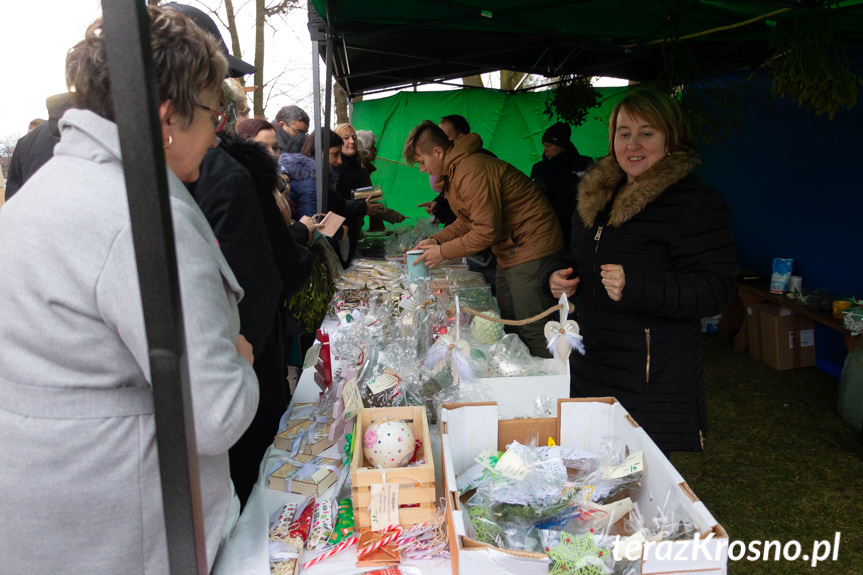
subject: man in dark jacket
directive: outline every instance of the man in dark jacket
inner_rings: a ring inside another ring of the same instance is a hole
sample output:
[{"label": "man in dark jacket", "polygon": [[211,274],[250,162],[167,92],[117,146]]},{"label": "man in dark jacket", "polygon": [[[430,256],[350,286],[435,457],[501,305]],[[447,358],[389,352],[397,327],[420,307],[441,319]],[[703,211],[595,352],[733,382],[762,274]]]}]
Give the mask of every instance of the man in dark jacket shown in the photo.
[{"label": "man in dark jacket", "polygon": [[310,125],[310,119],[307,113],[296,105],[290,105],[281,108],[273,121],[273,125],[276,130],[280,149],[280,153],[300,153],[305,141]]},{"label": "man in dark jacket", "polygon": [[542,138],[542,142],[544,150],[541,161],[533,165],[530,176],[544,191],[558,216],[561,226],[565,250],[569,247],[572,234],[572,221],[578,184],[582,175],[593,162],[591,158],[580,155],[570,140],[571,134],[570,126],[559,121],[545,131]]},{"label": "man in dark jacket", "polygon": [[[282,348],[278,310],[283,297],[284,286],[268,233],[278,233],[272,225],[281,215],[272,193],[273,189],[259,189],[246,166],[231,155],[230,150],[239,157],[248,151],[238,147],[243,144],[221,134],[224,140],[220,146],[209,149],[202,162],[198,181],[186,185],[212,227],[222,252],[244,291],[244,296],[238,305],[241,325],[240,332],[253,345],[254,365],[260,388],[260,399],[256,415],[248,430],[229,451],[231,476],[241,502],[245,503],[257,478],[260,461],[278,430],[278,423],[287,406]],[[226,55],[227,49],[213,21],[199,9],[177,4],[169,4],[221,43]],[[238,77],[254,71],[254,67],[231,56],[229,77]],[[296,256],[296,246],[290,233],[285,231],[279,241],[289,241]],[[278,176],[274,159],[269,166],[273,179]],[[255,170],[254,164],[247,160],[248,168]],[[268,154],[261,147],[259,153]]]},{"label": "man in dark jacket", "polygon": [[53,156],[53,150],[60,137],[58,122],[67,109],[73,107],[72,94],[64,93],[49,97],[46,102],[49,113],[49,120],[36,127],[18,141],[12,156],[8,170],[5,198],[7,202],[33,174]]}]

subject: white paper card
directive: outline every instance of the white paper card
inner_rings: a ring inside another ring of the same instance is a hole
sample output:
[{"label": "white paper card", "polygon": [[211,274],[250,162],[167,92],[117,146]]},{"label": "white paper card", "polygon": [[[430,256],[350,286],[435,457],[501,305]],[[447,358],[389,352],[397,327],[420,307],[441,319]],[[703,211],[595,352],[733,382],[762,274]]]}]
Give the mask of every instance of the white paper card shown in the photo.
[{"label": "white paper card", "polygon": [[369,380],[367,384],[372,393],[377,394],[389,389],[393,388],[397,385],[399,381],[398,377],[388,373],[384,373],[376,378]]},{"label": "white paper card", "polygon": [[512,451],[508,450],[499,460],[495,467],[495,471],[511,479],[520,480],[527,476],[531,472],[521,458]]},{"label": "white paper card", "polygon": [[352,378],[344,384],[342,391],[342,396],[345,406],[345,410],[344,419],[350,419],[355,416],[363,404],[357,387],[356,378]]},{"label": "white paper card", "polygon": [[307,369],[314,368],[318,360],[320,353],[321,348],[321,344],[316,344],[308,349],[304,358],[303,369]]},{"label": "white paper card", "polygon": [[399,484],[394,482],[371,485],[371,502],[369,511],[371,518],[371,527],[373,531],[380,531],[385,529],[390,526],[399,524],[398,504],[399,488]]},{"label": "white paper card", "polygon": [[807,330],[801,330],[800,335],[801,347],[810,347],[815,345],[814,329],[809,329]]},{"label": "white paper card", "polygon": [[475,459],[475,461],[484,467],[493,471],[502,453],[492,448],[485,448]]},{"label": "white paper card", "polygon": [[634,473],[639,472],[644,470],[643,455],[643,451],[639,450],[626,457],[618,466],[611,467],[604,473],[604,478],[611,479],[621,478]]}]

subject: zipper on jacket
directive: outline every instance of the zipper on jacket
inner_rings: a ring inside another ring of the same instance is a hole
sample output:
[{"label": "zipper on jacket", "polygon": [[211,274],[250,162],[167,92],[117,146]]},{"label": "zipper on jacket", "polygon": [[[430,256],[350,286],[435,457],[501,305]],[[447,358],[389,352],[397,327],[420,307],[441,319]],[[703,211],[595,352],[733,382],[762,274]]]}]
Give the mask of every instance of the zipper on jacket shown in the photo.
[{"label": "zipper on jacket", "polygon": [[650,370],[650,358],[651,352],[650,350],[651,336],[649,327],[644,329],[645,335],[646,347],[647,351],[646,358],[646,378],[645,382],[649,384]]},{"label": "zipper on jacket", "polygon": [[[596,274],[596,258],[598,251],[598,243],[600,239],[603,230],[603,226],[598,226],[597,232],[594,237],[595,244],[594,249],[593,271],[594,277]],[[596,295],[596,283],[595,281],[592,287],[593,294],[592,294],[595,299]]]}]

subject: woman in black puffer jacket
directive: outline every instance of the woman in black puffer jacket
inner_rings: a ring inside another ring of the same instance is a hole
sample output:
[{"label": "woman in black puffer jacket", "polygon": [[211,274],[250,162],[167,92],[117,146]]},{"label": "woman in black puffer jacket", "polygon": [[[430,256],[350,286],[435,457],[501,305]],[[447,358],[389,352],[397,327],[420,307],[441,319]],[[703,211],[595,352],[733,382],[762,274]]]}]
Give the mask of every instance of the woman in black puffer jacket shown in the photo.
[{"label": "woman in black puffer jacket", "polygon": [[609,156],[602,159],[583,178],[579,186],[569,257],[544,268],[541,280],[556,299],[564,292],[578,295],[577,317],[586,349],[584,357],[573,351],[571,358],[571,393],[572,397],[615,396],[663,451],[702,449],[707,424],[701,343],[701,318],[722,312],[736,292],[735,260],[729,208],[723,197],[691,172],[699,162],[699,156],[691,147],[681,113],[672,99],[652,89],[641,88],[631,92],[614,108],[609,121]]}]

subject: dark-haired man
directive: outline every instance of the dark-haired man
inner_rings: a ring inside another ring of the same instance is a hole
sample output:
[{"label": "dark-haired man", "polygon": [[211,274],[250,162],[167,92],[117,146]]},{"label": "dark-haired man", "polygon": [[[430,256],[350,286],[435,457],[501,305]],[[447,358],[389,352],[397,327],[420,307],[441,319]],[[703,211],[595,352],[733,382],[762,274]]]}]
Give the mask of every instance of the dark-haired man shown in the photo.
[{"label": "dark-haired man", "polygon": [[276,129],[281,153],[300,153],[306,138],[310,125],[310,119],[307,113],[296,105],[283,106],[276,115],[273,125]]},{"label": "dark-haired man", "polygon": [[[418,162],[421,171],[435,177],[442,185],[442,189],[456,215],[456,220],[438,233],[417,245],[426,252],[416,260],[434,268],[446,259],[469,256],[490,247],[497,258],[497,296],[502,318],[518,320],[533,316],[544,310],[549,302],[539,285],[538,277],[542,266],[553,259],[562,246],[561,231],[554,211],[540,189],[521,172],[510,164],[481,152],[482,141],[478,134],[469,134],[453,142],[440,127],[427,120],[413,129],[405,144],[404,155],[408,162]],[[517,327],[516,331],[535,357],[550,357],[543,332],[543,321]]]}]

